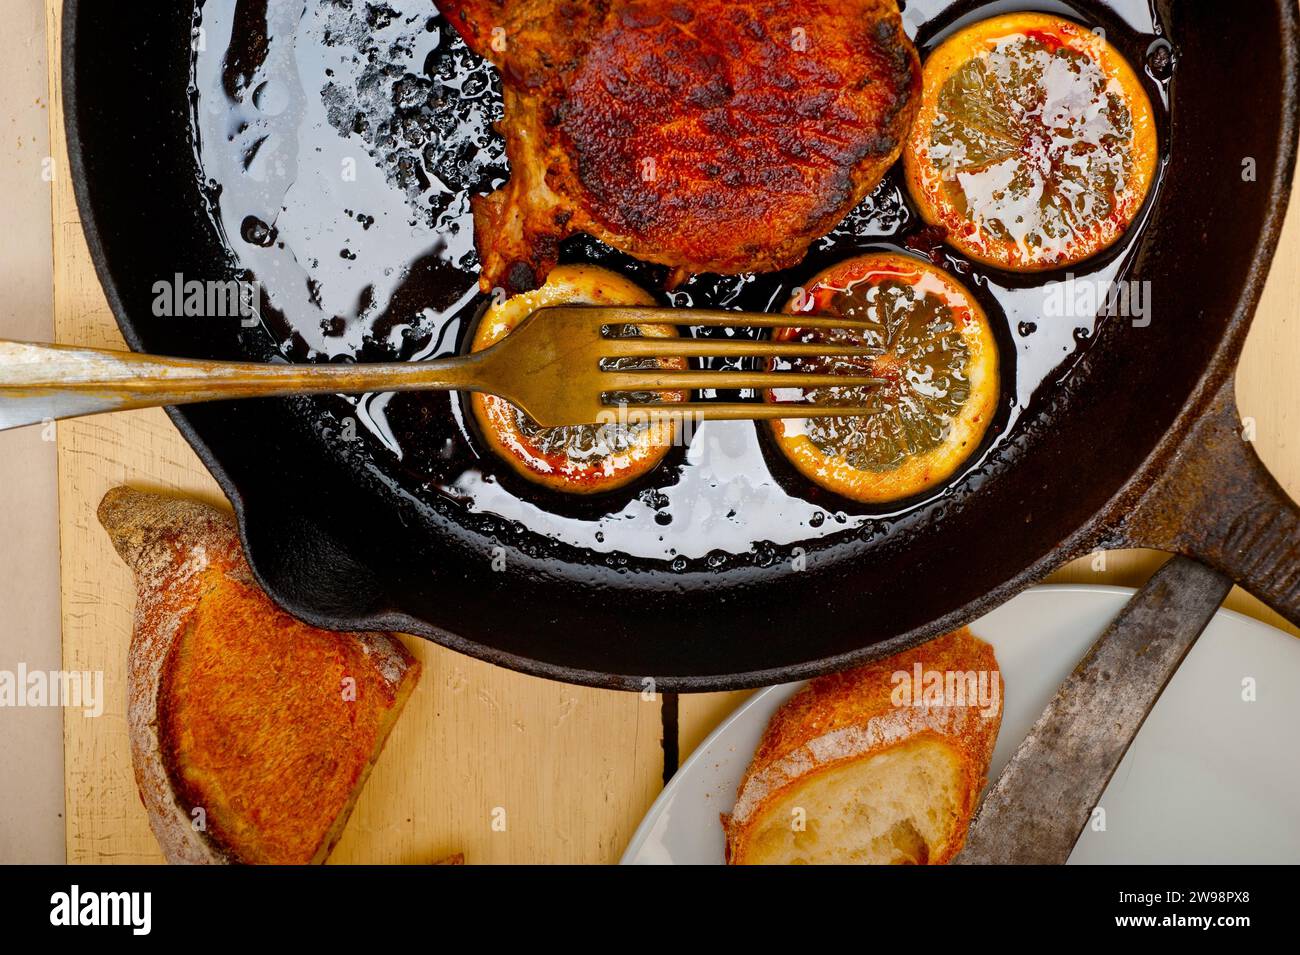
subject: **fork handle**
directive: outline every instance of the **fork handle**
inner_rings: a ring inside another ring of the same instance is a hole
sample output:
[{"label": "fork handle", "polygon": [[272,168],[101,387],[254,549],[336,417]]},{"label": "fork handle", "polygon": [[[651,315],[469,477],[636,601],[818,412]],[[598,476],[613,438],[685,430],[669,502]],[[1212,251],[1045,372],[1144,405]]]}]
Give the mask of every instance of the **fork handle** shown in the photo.
[{"label": "fork handle", "polygon": [[416,362],[361,364],[269,364],[169,358],[137,353],[67,346],[0,341],[0,431],[53,420],[116,411],[219,400],[292,395],[418,390],[480,390],[482,356],[473,355]]}]

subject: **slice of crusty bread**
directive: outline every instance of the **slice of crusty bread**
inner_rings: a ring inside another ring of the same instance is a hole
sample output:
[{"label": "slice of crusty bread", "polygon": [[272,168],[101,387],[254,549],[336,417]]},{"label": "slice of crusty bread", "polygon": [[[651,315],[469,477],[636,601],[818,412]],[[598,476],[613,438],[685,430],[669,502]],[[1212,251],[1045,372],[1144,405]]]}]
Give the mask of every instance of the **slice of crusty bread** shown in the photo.
[{"label": "slice of crusty bread", "polygon": [[[855,670],[816,679],[800,690],[775,714],[740,785],[734,812],[723,818],[729,864],[941,864],[950,861],[961,848],[986,776],[1001,719],[1001,677],[992,648],[963,629],[915,649]],[[922,705],[904,704],[899,686],[913,687],[918,662],[922,673],[955,674],[948,687],[956,688],[955,675],[983,673],[990,690],[996,673],[997,707],[979,706],[977,693],[963,696],[918,695]]]},{"label": "slice of crusty bread", "polygon": [[106,494],[98,514],[120,555],[136,573],[138,598],[128,664],[128,720],[136,781],[152,827],[167,860],[174,863],[249,863],[302,864],[323,862],[339,838],[358,795],[418,677],[420,666],[396,638],[387,634],[332,633],[307,626],[278,608],[258,587],[243,556],[233,520],[209,505],[119,487]]}]

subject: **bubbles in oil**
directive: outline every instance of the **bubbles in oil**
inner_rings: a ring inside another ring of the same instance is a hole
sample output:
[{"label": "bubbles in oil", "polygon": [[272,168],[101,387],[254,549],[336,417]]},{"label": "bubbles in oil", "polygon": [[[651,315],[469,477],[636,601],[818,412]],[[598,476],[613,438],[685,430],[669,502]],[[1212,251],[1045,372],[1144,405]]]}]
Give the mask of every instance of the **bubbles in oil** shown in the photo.
[{"label": "bubbles in oil", "polygon": [[274,229],[255,216],[247,216],[241,225],[240,233],[243,240],[251,245],[266,248],[274,244],[276,233]]},{"label": "bubbles in oil", "polygon": [[222,189],[216,215],[240,264],[255,274],[265,292],[263,315],[284,354],[293,360],[421,356],[474,297],[474,253],[468,196],[504,178],[503,143],[491,125],[501,115],[493,71],[467,51],[427,4],[303,4],[269,0],[263,4],[241,4],[233,11],[211,3],[200,9],[210,44],[195,60],[196,123],[202,168]]}]

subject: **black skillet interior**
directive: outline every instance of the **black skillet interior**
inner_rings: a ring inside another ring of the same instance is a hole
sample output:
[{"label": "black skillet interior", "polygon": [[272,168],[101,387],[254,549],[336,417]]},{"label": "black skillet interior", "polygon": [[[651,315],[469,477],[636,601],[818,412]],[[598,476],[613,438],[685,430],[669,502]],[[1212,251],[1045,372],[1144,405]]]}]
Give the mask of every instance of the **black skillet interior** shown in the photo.
[{"label": "black skillet interior", "polygon": [[[416,633],[493,662],[572,682],[636,688],[649,676],[663,689],[703,690],[745,686],[813,675],[914,643],[987,609],[1069,554],[1065,542],[1091,536],[1098,517],[1171,425],[1218,349],[1240,346],[1244,289],[1260,254],[1262,223],[1282,197],[1275,172],[1291,155],[1280,134],[1294,98],[1285,45],[1294,42],[1294,12],[1279,4],[1157,4],[1155,15],[1175,53],[1170,109],[1162,135],[1169,162],[1140,238],[1119,252],[1127,278],[1150,283],[1151,323],[1108,319],[1019,411],[1013,428],[1009,409],[981,464],[942,493],[886,520],[803,490],[793,492],[848,522],[844,532],[668,562],[591,551],[465,507],[410,480],[374,441],[338,440],[348,406],[333,398],[224,403],[175,411],[174,419],[231,496],[257,576],[280,603],[310,622],[338,629],[394,629]],[[201,174],[189,130],[197,93],[191,88],[192,9],[170,1],[109,5],[66,0],[65,91],[73,169],[90,245],[114,311],[131,347],[164,354],[273,360],[281,355],[271,335],[228,318],[191,321],[153,316],[154,284],[174,277],[221,279],[231,275],[230,242],[214,229],[214,191]],[[1039,6],[1098,24],[1147,77],[1158,106],[1166,50],[1129,24],[1151,14],[1144,2]],[[924,45],[948,26],[1007,9],[1008,4],[913,2],[906,9]],[[991,289],[1010,278],[975,273],[967,278],[1002,318],[1006,375],[1034,357]],[[852,250],[899,245],[866,232],[814,254],[806,268],[762,286],[767,299]],[[433,269],[430,293],[453,300],[466,285]],[[575,243],[569,257],[605,256],[591,244]],[[887,181],[873,201],[902,201]],[[258,3],[241,0],[236,15],[256,14]]]}]

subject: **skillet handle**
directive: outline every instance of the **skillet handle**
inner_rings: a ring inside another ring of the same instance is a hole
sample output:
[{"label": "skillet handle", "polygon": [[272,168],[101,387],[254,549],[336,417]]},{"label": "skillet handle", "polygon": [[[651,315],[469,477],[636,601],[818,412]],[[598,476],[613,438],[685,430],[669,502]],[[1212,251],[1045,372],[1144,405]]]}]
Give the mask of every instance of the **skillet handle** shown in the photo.
[{"label": "skillet handle", "polygon": [[1235,381],[1230,375],[1213,401],[1208,412],[1195,424],[1164,474],[1149,488],[1120,528],[1120,546],[1150,547],[1188,556],[1225,574],[1291,622],[1300,627],[1300,509],[1268,471],[1244,436],[1234,396]]}]

